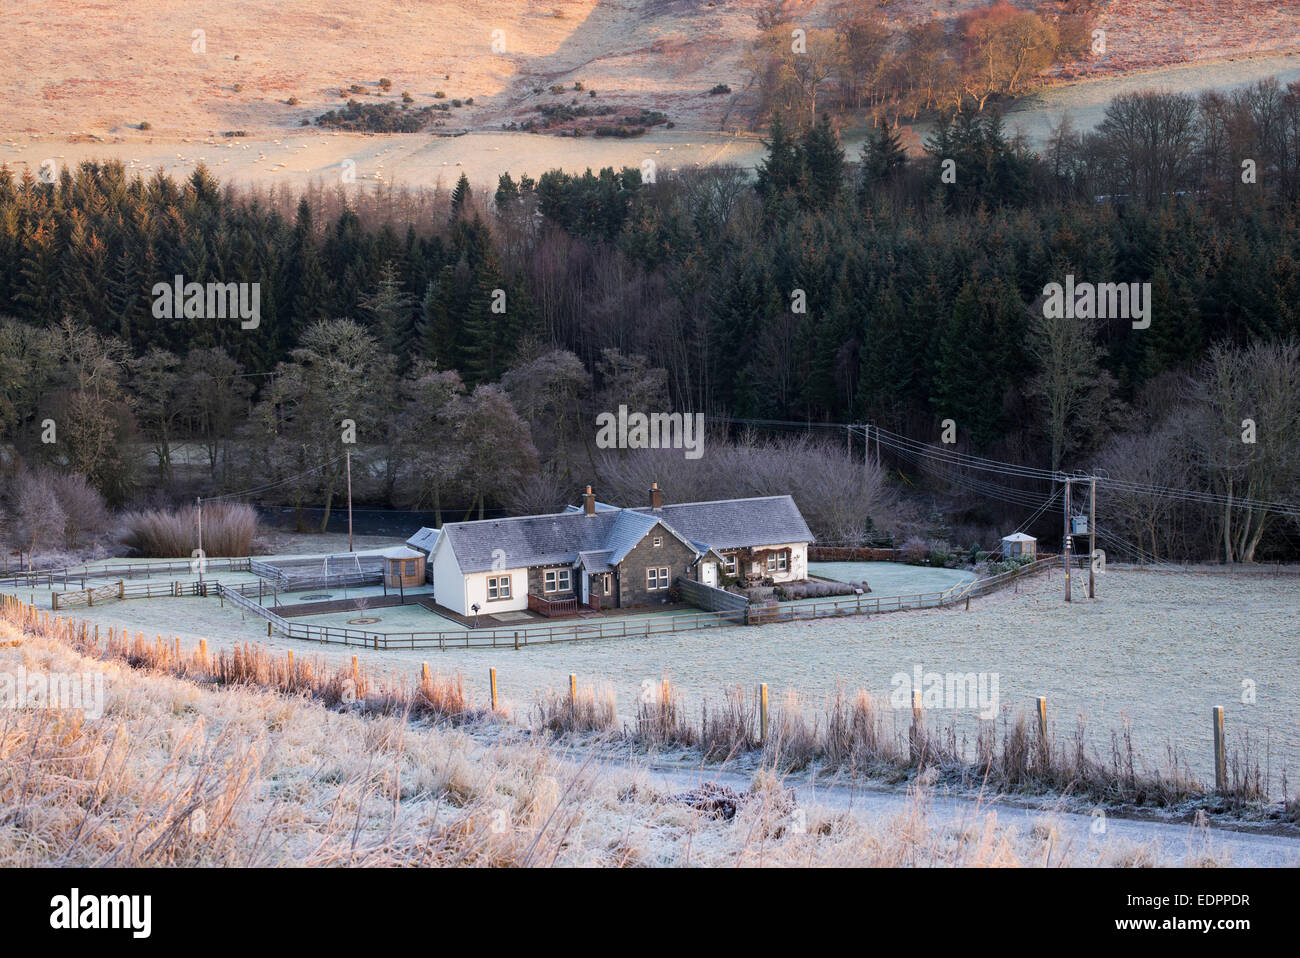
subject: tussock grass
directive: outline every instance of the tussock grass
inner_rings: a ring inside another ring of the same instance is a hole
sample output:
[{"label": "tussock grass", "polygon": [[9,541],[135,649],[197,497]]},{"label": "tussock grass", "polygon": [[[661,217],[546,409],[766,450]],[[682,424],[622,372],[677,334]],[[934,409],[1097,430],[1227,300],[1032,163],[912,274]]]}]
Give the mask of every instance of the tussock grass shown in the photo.
[{"label": "tussock grass", "polygon": [[[873,821],[799,802],[778,768],[760,769],[747,790],[699,789],[677,795],[641,785],[642,770],[619,771],[570,760],[541,736],[521,743],[497,736],[486,746],[454,725],[411,723],[409,711],[417,697],[444,701],[447,713],[466,712],[461,683],[438,678],[404,692],[364,674],[326,670],[309,656],[277,659],[247,646],[213,657],[177,651],[175,643],[116,633],[98,642],[80,626],[7,602],[0,626],[0,670],[103,671],[107,695],[103,717],[93,721],[72,710],[8,709],[0,713],[0,866],[382,866],[691,865],[1055,865],[1116,863],[1109,848],[1069,848],[1047,855],[1045,836],[1000,826],[994,813],[977,813],[959,828],[931,821],[927,787],[913,786],[905,812]],[[721,711],[715,744],[735,743],[747,706],[738,698]],[[569,712],[576,716],[612,716],[610,694],[587,687]],[[1125,862],[1164,864],[1154,847],[1122,848]],[[1220,864],[1211,849],[1197,863]]]},{"label": "tussock grass", "polygon": [[[760,735],[757,693],[737,686],[726,690],[718,707],[704,701],[696,721],[668,682],[638,705],[636,726],[619,730],[614,692],[611,687],[579,686],[576,695],[548,690],[534,707],[536,729],[558,736],[599,734],[651,750],[672,747],[698,750],[706,761],[728,761],[742,755],[754,756],[759,765],[785,774],[813,768],[901,781],[943,782],[982,791],[1070,795],[1101,804],[1169,807],[1189,801],[1203,802],[1214,811],[1250,812],[1268,803],[1269,788],[1261,773],[1257,746],[1247,738],[1229,752],[1229,786],[1218,791],[1195,779],[1182,755],[1169,748],[1160,767],[1144,769],[1136,756],[1130,722],[1111,734],[1108,755],[1093,754],[1082,717],[1064,739],[1050,729],[1046,740],[1024,712],[981,724],[972,749],[950,725],[936,728],[923,712],[919,720],[860,690],[850,695],[840,688],[820,710],[809,707],[790,691],[772,709],[765,741]],[[249,687],[302,697],[332,708],[369,715],[448,721],[457,724],[502,719],[472,705],[461,676],[427,672],[416,685],[374,676],[357,666],[335,669],[320,656],[274,656],[259,646],[244,644],[208,657],[199,649],[183,654],[178,643],[110,629],[102,640],[81,623],[50,617],[18,601],[7,600],[2,616],[26,631],[53,637],[88,655],[221,687]]]},{"label": "tussock grass", "polygon": [[567,691],[560,693],[550,689],[545,692],[537,706],[537,721],[538,727],[549,732],[565,734],[608,733],[615,729],[617,722],[614,691],[608,687],[578,686],[576,698]]},{"label": "tussock grass", "polygon": [[[156,509],[126,513],[122,520],[127,528],[120,540],[140,556],[165,558],[188,557],[199,547],[197,507],[189,506],[171,510]],[[203,551],[209,557],[249,556],[253,539],[260,531],[255,511],[247,504],[218,501],[206,505],[203,510]]]}]

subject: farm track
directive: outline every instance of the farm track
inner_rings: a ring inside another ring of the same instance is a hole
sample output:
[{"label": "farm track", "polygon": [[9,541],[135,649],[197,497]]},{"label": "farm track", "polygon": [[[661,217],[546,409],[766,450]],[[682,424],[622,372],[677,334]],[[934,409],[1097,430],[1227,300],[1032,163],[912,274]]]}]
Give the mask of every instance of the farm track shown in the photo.
[{"label": "farm track", "polygon": [[[1300,867],[1300,838],[1252,832],[1215,825],[1207,828],[1190,824],[1128,817],[1106,809],[1104,831],[1098,834],[1097,816],[1020,801],[1003,795],[990,799],[928,794],[922,800],[933,824],[955,830],[981,826],[989,815],[995,815],[999,825],[1027,832],[1054,829],[1062,852],[1113,845],[1152,845],[1174,865],[1192,865],[1205,855],[1228,856],[1233,867]],[[905,814],[916,802],[907,788],[858,783],[823,782],[790,774],[783,784],[794,792],[800,807],[816,806],[852,815],[864,821],[886,819]],[[623,771],[663,791],[683,792],[714,782],[744,794],[751,784],[751,775],[726,769],[631,762],[602,758],[596,760],[602,768]]]}]

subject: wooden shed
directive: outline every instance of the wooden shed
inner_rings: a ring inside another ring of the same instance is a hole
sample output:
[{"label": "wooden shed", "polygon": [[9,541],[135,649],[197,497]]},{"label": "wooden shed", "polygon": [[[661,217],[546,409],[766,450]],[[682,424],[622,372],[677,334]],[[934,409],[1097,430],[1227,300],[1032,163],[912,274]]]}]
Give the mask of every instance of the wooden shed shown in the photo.
[{"label": "wooden shed", "polygon": [[1036,550],[1037,542],[1036,538],[1023,533],[1017,532],[1002,538],[1002,558],[1008,558],[1024,556],[1036,556]]},{"label": "wooden shed", "polygon": [[389,588],[419,587],[425,580],[426,555],[421,551],[404,546],[399,546],[383,552],[385,585]]}]

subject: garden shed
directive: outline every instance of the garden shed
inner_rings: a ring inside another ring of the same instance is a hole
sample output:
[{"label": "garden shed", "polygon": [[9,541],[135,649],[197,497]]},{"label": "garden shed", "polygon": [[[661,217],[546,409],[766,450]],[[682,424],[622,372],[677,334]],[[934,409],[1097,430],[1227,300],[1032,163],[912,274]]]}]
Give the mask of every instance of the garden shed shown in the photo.
[{"label": "garden shed", "polygon": [[1002,555],[1004,559],[1025,556],[1036,556],[1037,538],[1018,532],[1002,538]]},{"label": "garden shed", "polygon": [[384,583],[389,588],[418,587],[424,583],[425,577],[426,557],[423,552],[404,546],[388,549],[383,553],[384,565]]}]

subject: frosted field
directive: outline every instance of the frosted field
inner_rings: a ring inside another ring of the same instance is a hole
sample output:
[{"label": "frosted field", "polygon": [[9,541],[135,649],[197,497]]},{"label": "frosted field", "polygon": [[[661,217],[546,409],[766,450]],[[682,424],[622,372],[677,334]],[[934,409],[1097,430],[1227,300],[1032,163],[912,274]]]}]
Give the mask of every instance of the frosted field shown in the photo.
[{"label": "frosted field", "polygon": [[[488,666],[497,667],[501,697],[518,714],[526,713],[542,690],[565,688],[571,671],[584,683],[612,687],[621,716],[631,718],[643,682],[669,676],[692,710],[706,697],[716,702],[725,686],[766,681],[774,702],[793,690],[810,706],[819,705],[838,685],[888,694],[893,675],[921,666],[925,671],[997,673],[1001,710],[1009,714],[1045,694],[1054,727],[1068,733],[1079,715],[1086,717],[1093,744],[1108,753],[1110,731],[1131,718],[1135,745],[1150,765],[1164,762],[1166,745],[1174,744],[1200,777],[1212,775],[1210,709],[1224,705],[1230,747],[1250,733],[1262,764],[1266,741],[1275,792],[1284,766],[1294,790],[1300,771],[1300,610],[1294,577],[1245,577],[1110,571],[1099,578],[1098,600],[1062,603],[1060,574],[1022,584],[1022,593],[1007,592],[974,601],[969,614],[958,608],[747,627],[718,628],[649,638],[568,643],[522,649],[421,650],[376,652],[266,637],[264,622],[211,599],[130,600],[71,612],[95,625],[180,637],[186,646],[206,637],[212,650],[246,640],[302,654],[309,650],[341,664],[357,653],[363,664],[415,677],[423,660],[444,672],[462,671],[476,698],[485,698]],[[978,719],[966,711],[943,717],[970,731]],[[1242,703],[1245,681],[1255,682],[1256,704]]]},{"label": "frosted field", "polygon": [[925,567],[891,562],[811,562],[809,566],[809,575],[844,582],[854,582],[866,580],[874,596],[910,595],[943,591],[955,585],[976,579],[974,574],[963,570]]}]

